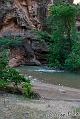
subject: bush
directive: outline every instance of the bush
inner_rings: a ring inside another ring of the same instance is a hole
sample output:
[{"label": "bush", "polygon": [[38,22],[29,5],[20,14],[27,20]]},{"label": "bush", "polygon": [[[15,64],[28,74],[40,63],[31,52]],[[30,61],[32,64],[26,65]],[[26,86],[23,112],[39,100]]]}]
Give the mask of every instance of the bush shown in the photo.
[{"label": "bush", "polygon": [[5,80],[0,80],[0,89],[3,89],[4,90],[8,84],[9,83]]},{"label": "bush", "polygon": [[15,46],[20,46],[21,45],[23,40],[22,39],[21,37],[14,37],[16,38],[10,37],[1,37],[0,40],[0,47],[3,48],[7,48],[8,49]]},{"label": "bush", "polygon": [[65,65],[66,69],[73,71],[80,71],[80,41],[76,41],[78,42],[75,42],[72,48],[72,52],[70,54],[67,58],[65,62]]},{"label": "bush", "polygon": [[[0,51],[1,49],[0,56],[0,90],[10,91],[8,92],[12,91],[10,92],[15,92],[19,93],[17,92],[21,93],[23,91],[20,91],[18,85],[20,86],[20,84],[23,84],[21,83],[26,82],[26,85],[24,85],[25,87],[25,93],[27,97],[30,97],[31,86],[30,81],[23,76],[19,74],[20,73],[13,68],[10,68],[8,65],[9,52],[8,54],[9,49],[7,50],[4,48],[8,48],[12,46],[13,46],[13,45],[9,39],[7,40],[6,38],[3,42],[0,38],[0,44],[1,48]],[[12,83],[13,85],[11,88]],[[4,43],[5,41],[5,45]]]},{"label": "bush", "polygon": [[25,96],[30,98],[32,93],[31,87],[32,87],[30,83],[25,82],[24,84],[23,82],[23,93]]},{"label": "bush", "polygon": [[[0,90],[4,90],[10,92],[24,94],[21,92],[24,92],[25,96],[30,98],[31,97],[30,93],[31,95],[31,87],[32,87],[30,83],[29,79],[27,79],[23,76],[19,74],[19,72],[12,68],[7,67],[5,70],[4,69],[0,76]],[[22,87],[22,82],[24,84]],[[23,87],[22,88],[22,89],[19,88]]]},{"label": "bush", "polygon": [[3,50],[0,54],[0,80],[5,80],[9,82],[14,82],[16,86],[20,83],[22,82],[26,82],[26,78],[25,80],[24,76],[20,75],[18,71],[17,71],[13,68],[8,67],[8,55],[7,50]]},{"label": "bush", "polygon": [[5,80],[6,78],[9,82],[13,82],[14,84],[14,86],[16,86],[22,82],[27,82],[27,80],[23,77],[25,76],[20,75],[18,71],[17,71],[13,68],[7,68],[5,72],[4,70],[4,74]]},{"label": "bush", "polygon": [[1,48],[0,57],[0,71],[3,71],[6,67],[8,64],[8,59],[9,61],[8,56],[8,50],[7,49],[3,50],[5,49],[2,50]]}]

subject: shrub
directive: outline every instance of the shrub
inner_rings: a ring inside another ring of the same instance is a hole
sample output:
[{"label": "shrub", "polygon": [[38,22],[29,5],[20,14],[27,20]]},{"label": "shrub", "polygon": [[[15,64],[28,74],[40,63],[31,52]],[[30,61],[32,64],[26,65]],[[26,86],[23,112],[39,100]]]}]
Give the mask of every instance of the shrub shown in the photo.
[{"label": "shrub", "polygon": [[[0,51],[0,90],[4,90],[5,88],[5,91],[9,90],[10,92],[10,89],[12,93],[12,91],[15,92],[13,91],[21,93],[21,91],[19,89],[18,84],[19,86],[22,82],[26,82],[25,89],[25,93],[27,97],[30,97],[31,86],[30,81],[23,76],[19,74],[20,73],[13,68],[10,68],[8,65],[8,59],[9,55],[8,51],[10,51],[5,49],[5,48],[9,48],[9,47],[13,46],[12,41],[5,39],[3,42],[0,38],[1,53]],[[15,85],[11,88],[10,85],[13,84]],[[4,43],[5,41],[5,45]]]},{"label": "shrub", "polygon": [[25,76],[20,75],[18,71],[17,71],[13,68],[7,68],[5,72],[4,73],[5,78],[10,82],[13,82],[15,86],[16,86],[22,82],[26,82],[27,80],[23,77]]},{"label": "shrub", "polygon": [[6,50],[2,49],[4,50],[1,50],[0,55],[0,71],[3,71],[5,69],[8,64],[8,50],[5,49]]},{"label": "shrub", "polygon": [[4,90],[8,84],[9,83],[5,80],[0,80],[0,89],[3,89]]},{"label": "shrub", "polygon": [[22,44],[22,38],[20,37],[14,37],[16,38],[10,37],[1,37],[0,40],[0,47],[3,48],[9,49],[10,47],[19,46]]},{"label": "shrub", "polygon": [[80,70],[80,41],[79,40],[75,42],[72,48],[72,52],[70,54],[67,58],[65,62],[65,66],[67,70],[68,69],[71,70],[76,71]]},{"label": "shrub", "polygon": [[31,87],[32,87],[30,83],[25,82],[24,84],[23,82],[23,94],[28,97],[31,97],[32,92]]}]

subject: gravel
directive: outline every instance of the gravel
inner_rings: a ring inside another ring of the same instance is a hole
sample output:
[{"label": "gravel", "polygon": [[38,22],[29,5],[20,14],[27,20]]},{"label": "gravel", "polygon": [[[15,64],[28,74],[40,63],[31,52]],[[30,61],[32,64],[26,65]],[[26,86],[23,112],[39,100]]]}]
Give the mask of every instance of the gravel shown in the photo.
[{"label": "gravel", "polygon": [[55,100],[47,100],[43,99],[37,100],[31,100],[19,95],[10,94],[6,93],[0,92],[0,119],[80,119],[80,102],[73,101],[69,101]]}]

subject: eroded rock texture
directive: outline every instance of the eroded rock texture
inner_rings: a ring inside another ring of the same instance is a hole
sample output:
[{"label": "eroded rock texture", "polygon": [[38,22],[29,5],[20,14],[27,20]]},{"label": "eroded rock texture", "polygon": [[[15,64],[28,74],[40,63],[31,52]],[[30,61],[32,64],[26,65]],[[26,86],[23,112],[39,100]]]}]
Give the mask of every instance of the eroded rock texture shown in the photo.
[{"label": "eroded rock texture", "polygon": [[53,0],[53,3],[56,3],[54,4],[64,2],[72,4],[74,0]]},{"label": "eroded rock texture", "polygon": [[46,43],[39,43],[39,42],[36,38],[33,32],[31,31],[34,29],[38,29],[36,30],[42,29],[43,25],[43,21],[45,18],[47,14],[47,7],[49,0],[47,3],[47,0],[14,0],[1,0],[0,3],[0,37],[4,37],[8,36],[12,37],[21,36],[23,38],[24,42],[25,43],[21,45],[23,46],[11,48],[10,59],[9,65],[12,66],[17,66],[21,64],[39,65],[43,63],[46,63],[46,57],[45,59],[44,54],[46,54],[48,50]]},{"label": "eroded rock texture", "polygon": [[0,0],[0,37],[13,36],[13,37],[20,36],[23,38],[24,42],[21,47],[15,47],[11,49],[10,58],[9,66],[17,66],[21,64],[29,64],[38,65],[46,63],[46,59],[44,55],[45,54],[48,52],[48,48],[45,42],[43,43],[39,43],[39,42],[36,38],[33,32],[31,31],[34,29],[40,30],[45,28],[45,24],[43,22],[46,17],[48,13],[47,11],[48,5],[53,3],[53,0]]}]

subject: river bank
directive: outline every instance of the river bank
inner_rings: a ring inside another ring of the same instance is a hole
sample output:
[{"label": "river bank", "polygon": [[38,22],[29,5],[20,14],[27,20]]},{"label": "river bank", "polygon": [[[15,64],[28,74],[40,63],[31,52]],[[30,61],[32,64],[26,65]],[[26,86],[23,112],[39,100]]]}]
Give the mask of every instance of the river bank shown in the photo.
[{"label": "river bank", "polygon": [[7,93],[0,92],[0,119],[75,119],[73,118],[78,119],[80,118],[80,90],[72,88],[59,86],[48,84],[43,83],[39,82],[31,82],[32,84],[32,89],[39,94],[41,98],[38,100],[28,99],[20,95],[16,95]]},{"label": "river bank", "polygon": [[57,100],[72,101],[76,101],[80,102],[80,89],[71,88],[67,87],[60,86],[49,84],[47,84],[39,82],[34,82],[32,83],[33,89],[34,91],[38,93],[41,97],[42,99],[51,100]]},{"label": "river bank", "polygon": [[48,100],[44,99],[36,100],[31,100],[24,98],[24,97],[11,94],[0,94],[0,119],[75,119],[73,118],[78,119],[80,118],[80,102],[72,101],[68,100],[70,101],[56,100]]},{"label": "river bank", "polygon": [[[62,84],[57,85],[46,83],[44,83],[40,80],[36,79],[35,75],[29,76],[30,75],[28,71],[28,70],[25,69],[25,73],[23,69],[22,75],[23,74],[25,74],[25,76],[27,76],[31,78],[32,90],[40,95],[40,96],[39,100],[33,99],[28,99],[20,95],[16,95],[7,93],[0,92],[0,119],[80,119],[80,89],[72,88],[61,85]],[[44,77],[40,71],[40,75],[42,75],[44,79]],[[38,73],[37,76],[39,73],[38,71]]]}]

